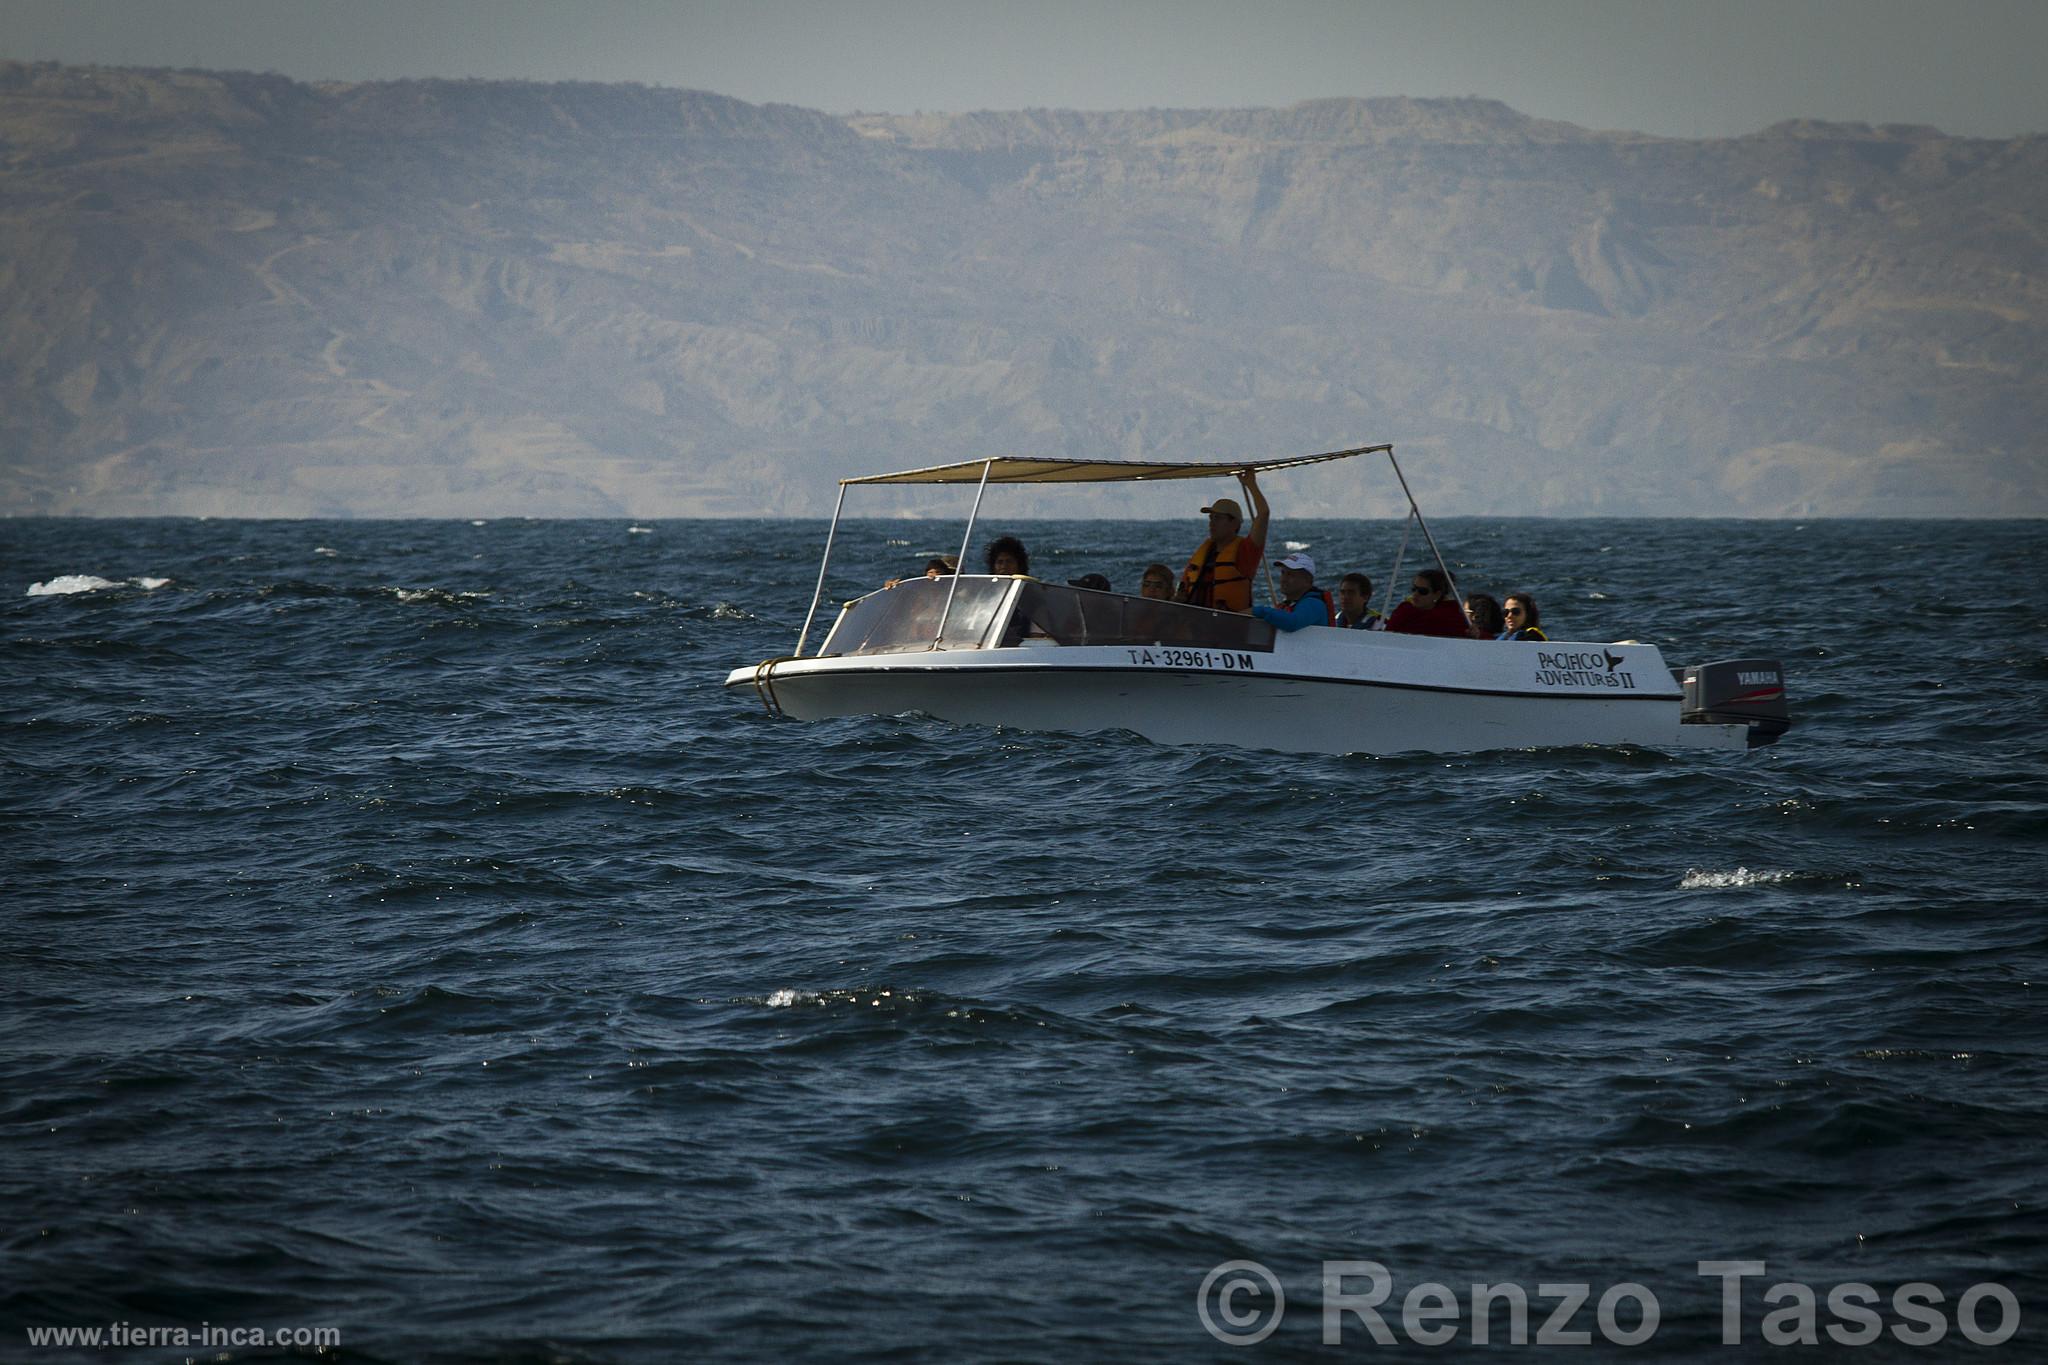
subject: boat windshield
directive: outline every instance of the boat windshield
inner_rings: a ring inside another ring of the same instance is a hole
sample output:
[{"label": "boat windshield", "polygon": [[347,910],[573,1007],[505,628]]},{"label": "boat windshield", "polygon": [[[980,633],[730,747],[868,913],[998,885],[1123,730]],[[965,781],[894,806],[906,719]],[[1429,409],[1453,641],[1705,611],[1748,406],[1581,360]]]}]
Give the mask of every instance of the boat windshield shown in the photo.
[{"label": "boat windshield", "polygon": [[946,634],[937,643],[943,649],[983,649],[997,616],[1015,580],[1010,577],[960,576],[950,613],[946,613],[947,595],[955,580],[948,578],[908,578],[894,587],[871,593],[847,605],[819,652],[819,657],[902,652],[932,648],[943,615]]},{"label": "boat windshield", "polygon": [[1270,652],[1276,635],[1273,626],[1246,615],[1023,579],[961,575],[949,615],[945,599],[955,580],[944,578],[911,579],[848,604],[819,652],[819,657],[897,653],[931,649],[943,615],[946,627],[937,648],[955,650],[1053,645],[1154,645],[1221,648]]}]

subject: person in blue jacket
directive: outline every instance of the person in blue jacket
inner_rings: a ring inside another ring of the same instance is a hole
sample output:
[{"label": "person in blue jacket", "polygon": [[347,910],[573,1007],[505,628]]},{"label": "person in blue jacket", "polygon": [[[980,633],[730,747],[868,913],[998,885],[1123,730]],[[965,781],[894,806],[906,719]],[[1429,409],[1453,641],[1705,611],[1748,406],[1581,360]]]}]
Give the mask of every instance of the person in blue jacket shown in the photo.
[{"label": "person in blue jacket", "polygon": [[1251,613],[1284,631],[1294,631],[1310,626],[1329,626],[1335,617],[1328,593],[1314,585],[1315,560],[1306,552],[1293,552],[1279,561],[1282,606],[1254,605]]}]

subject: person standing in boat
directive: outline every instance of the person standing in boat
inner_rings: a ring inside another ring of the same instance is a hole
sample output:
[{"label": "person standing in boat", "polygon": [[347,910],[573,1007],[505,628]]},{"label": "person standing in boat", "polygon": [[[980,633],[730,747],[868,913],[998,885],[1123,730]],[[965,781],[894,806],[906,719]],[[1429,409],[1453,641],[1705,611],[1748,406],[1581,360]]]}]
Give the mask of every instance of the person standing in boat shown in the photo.
[{"label": "person standing in boat", "polygon": [[1247,532],[1241,508],[1236,499],[1222,498],[1202,510],[1209,518],[1209,535],[1191,558],[1183,573],[1176,600],[1199,606],[1246,613],[1251,609],[1253,584],[1263,557],[1270,517],[1270,507],[1258,487],[1254,473],[1248,470],[1238,476],[1255,516]]},{"label": "person standing in boat", "polygon": [[1442,570],[1432,568],[1415,571],[1409,597],[1395,608],[1386,627],[1388,633],[1405,633],[1446,638],[1473,639],[1470,624],[1456,599],[1451,596],[1447,576]]},{"label": "person standing in boat", "polygon": [[1291,632],[1310,626],[1328,626],[1332,619],[1332,605],[1328,593],[1314,585],[1315,561],[1306,552],[1295,552],[1278,561],[1283,602],[1279,607],[1260,604],[1252,606],[1250,613],[1282,630]]}]

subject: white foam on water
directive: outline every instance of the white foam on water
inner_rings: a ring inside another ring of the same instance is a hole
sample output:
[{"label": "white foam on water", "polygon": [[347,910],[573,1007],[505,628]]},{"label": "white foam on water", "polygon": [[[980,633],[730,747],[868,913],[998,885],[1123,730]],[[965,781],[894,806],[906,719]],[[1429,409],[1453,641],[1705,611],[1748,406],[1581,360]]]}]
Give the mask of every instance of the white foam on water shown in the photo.
[{"label": "white foam on water", "polygon": [[1285,549],[1292,551],[1301,551],[1311,548],[1311,543],[1307,542],[1291,540],[1283,542]]},{"label": "white foam on water", "polygon": [[627,533],[632,534],[651,534],[654,528],[636,525],[627,527]]},{"label": "white foam on water", "polygon": [[485,526],[489,523],[484,519],[471,519],[470,524],[474,527],[480,527]]},{"label": "white foam on water", "polygon": [[1732,871],[1711,871],[1700,869],[1689,869],[1681,879],[1678,889],[1721,889],[1769,884],[1791,879],[1795,874],[1789,871],[1771,870],[1753,870],[1740,866]]},{"label": "white foam on water", "polygon": [[914,991],[889,988],[858,990],[839,988],[822,991],[809,991],[783,988],[771,992],[760,1003],[772,1008],[785,1008],[800,1005],[850,1005],[874,1008],[892,1008],[902,1005],[917,1006],[930,998]]},{"label": "white foam on water", "polygon": [[45,582],[33,583],[27,590],[26,596],[63,595],[93,591],[120,586],[116,582],[88,574],[70,574],[57,576]]},{"label": "white foam on water", "polygon": [[139,576],[130,580],[136,586],[152,591],[168,584],[171,580],[164,577]]},{"label": "white foam on water", "polygon": [[333,557],[337,555],[338,551],[330,547],[320,546],[314,548],[313,553],[317,555]]}]

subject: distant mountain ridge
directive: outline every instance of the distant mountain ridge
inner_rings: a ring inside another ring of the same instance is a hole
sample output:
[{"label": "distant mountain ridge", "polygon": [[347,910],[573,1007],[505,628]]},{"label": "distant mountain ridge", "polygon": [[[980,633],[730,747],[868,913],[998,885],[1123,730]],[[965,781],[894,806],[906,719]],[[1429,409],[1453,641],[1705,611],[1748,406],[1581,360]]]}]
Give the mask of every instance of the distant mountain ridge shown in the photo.
[{"label": "distant mountain ridge", "polygon": [[[616,85],[435,81],[313,85],[259,74],[0,65],[0,511],[300,515],[813,514],[828,510],[835,476],[997,453],[1221,459],[1391,439],[1406,451],[1432,511],[1741,515],[2048,514],[2044,311],[2048,138],[1964,139],[1921,128],[1789,122],[1740,139],[1689,141],[1580,129],[1481,99],[1320,99],[1284,109],[838,116],[696,92]],[[1326,469],[1289,486],[1303,513],[1391,510]],[[1095,491],[1011,504],[1068,513],[1185,511]]]}]

